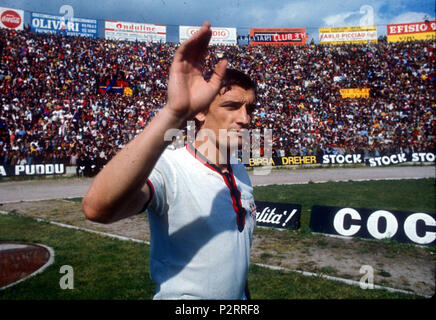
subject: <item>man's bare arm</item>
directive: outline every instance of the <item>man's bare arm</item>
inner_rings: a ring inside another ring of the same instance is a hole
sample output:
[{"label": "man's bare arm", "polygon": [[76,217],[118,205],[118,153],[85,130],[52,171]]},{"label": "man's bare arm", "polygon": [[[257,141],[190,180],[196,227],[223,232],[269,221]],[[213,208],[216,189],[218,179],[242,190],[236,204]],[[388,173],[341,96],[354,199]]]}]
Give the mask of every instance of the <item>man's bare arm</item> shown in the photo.
[{"label": "man's bare arm", "polygon": [[86,217],[93,221],[107,223],[116,221],[138,213],[144,206],[151,196],[148,187],[145,182],[160,156],[170,142],[164,140],[165,132],[169,129],[184,127],[187,120],[208,107],[218,92],[226,67],[226,61],[221,61],[216,67],[213,75],[208,83],[203,79],[202,70],[208,46],[211,36],[210,24],[206,22],[197,34],[182,44],[176,51],[170,70],[168,86],[168,100],[165,106],[144,129],[144,130],[120,151],[116,155],[95,178],[82,202],[84,212]]}]

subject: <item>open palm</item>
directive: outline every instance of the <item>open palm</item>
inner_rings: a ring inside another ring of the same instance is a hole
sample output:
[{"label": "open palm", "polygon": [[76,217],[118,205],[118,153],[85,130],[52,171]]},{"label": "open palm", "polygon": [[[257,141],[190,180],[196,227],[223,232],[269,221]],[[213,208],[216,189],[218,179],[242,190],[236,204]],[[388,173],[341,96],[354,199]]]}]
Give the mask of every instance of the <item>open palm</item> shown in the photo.
[{"label": "open palm", "polygon": [[210,80],[206,82],[203,77],[203,67],[207,53],[207,48],[212,34],[209,22],[205,22],[199,31],[179,47],[176,52],[170,70],[168,86],[168,102],[166,108],[170,109],[173,113],[182,118],[189,119],[199,112],[207,108],[218,92],[225,73],[227,63],[224,59],[218,63]]}]

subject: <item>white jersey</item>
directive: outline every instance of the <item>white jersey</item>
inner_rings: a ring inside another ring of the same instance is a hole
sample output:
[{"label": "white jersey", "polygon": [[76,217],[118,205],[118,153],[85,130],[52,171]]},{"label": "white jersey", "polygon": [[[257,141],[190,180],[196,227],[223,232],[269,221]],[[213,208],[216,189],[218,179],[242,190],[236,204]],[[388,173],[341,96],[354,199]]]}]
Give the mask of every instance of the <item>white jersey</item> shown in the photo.
[{"label": "white jersey", "polygon": [[153,193],[148,212],[151,233],[150,266],[151,277],[158,287],[154,299],[241,299],[244,295],[244,291],[250,259],[250,251],[256,211],[250,180],[243,164],[239,162],[228,167],[230,173],[225,175],[215,166],[211,164],[189,144],[185,148],[164,151],[147,181]]}]

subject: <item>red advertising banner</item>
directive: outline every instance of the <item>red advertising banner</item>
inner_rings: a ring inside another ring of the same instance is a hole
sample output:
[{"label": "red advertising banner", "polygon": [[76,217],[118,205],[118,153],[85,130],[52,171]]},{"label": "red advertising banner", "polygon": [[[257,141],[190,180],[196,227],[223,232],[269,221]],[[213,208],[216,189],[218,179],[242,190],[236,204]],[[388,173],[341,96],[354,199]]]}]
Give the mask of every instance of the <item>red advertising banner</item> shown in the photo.
[{"label": "red advertising banner", "polygon": [[262,45],[285,46],[293,45],[296,46],[301,46],[305,44],[307,36],[305,28],[269,28],[265,29],[255,28],[250,28],[250,45]]},{"label": "red advertising banner", "polygon": [[407,23],[399,24],[395,24],[387,25],[387,36],[389,42],[409,41],[420,40],[434,40],[436,33],[436,21],[426,21],[422,22]]},{"label": "red advertising banner", "polygon": [[0,7],[0,28],[3,28],[19,30],[23,30],[24,15],[24,11],[23,10],[15,9]]}]

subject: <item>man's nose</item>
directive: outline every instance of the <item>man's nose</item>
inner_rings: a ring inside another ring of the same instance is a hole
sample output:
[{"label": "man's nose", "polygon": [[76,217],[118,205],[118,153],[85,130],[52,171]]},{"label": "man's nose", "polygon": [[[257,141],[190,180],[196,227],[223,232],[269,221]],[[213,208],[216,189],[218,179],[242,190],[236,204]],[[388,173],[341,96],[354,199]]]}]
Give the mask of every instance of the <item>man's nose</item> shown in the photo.
[{"label": "man's nose", "polygon": [[237,122],[244,125],[248,125],[250,122],[251,117],[247,111],[247,109],[244,104],[239,110]]}]

